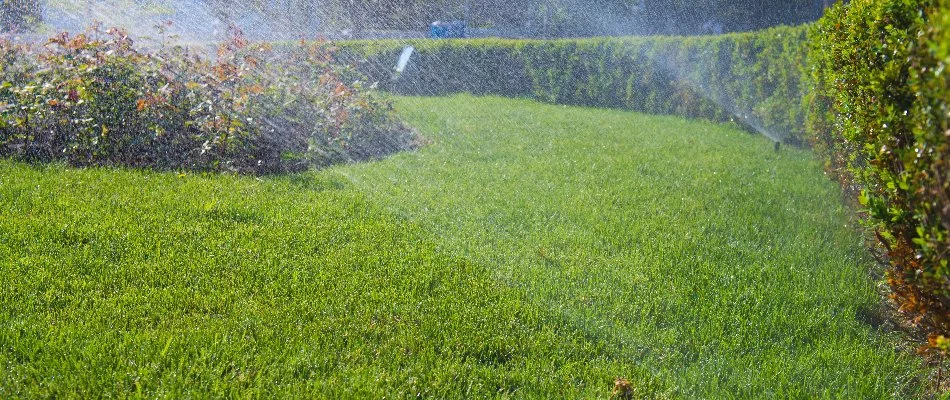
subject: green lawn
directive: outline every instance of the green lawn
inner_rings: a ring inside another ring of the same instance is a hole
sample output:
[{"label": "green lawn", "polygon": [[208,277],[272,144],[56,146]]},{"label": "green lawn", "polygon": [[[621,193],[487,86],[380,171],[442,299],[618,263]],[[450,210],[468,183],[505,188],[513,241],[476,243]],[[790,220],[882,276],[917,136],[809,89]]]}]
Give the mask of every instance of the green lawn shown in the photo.
[{"label": "green lawn", "polygon": [[382,161],[284,177],[202,176],[0,163],[0,397],[122,397],[139,394],[148,397],[530,397],[607,398],[616,377],[626,377],[644,398],[870,398],[915,397],[920,362],[894,348],[896,340],[865,322],[878,304],[870,263],[834,184],[822,175],[810,152],[787,149],[775,154],[769,141],[723,125],[615,111],[543,105],[528,101],[458,96],[397,99],[397,108],[430,142],[425,148]]}]

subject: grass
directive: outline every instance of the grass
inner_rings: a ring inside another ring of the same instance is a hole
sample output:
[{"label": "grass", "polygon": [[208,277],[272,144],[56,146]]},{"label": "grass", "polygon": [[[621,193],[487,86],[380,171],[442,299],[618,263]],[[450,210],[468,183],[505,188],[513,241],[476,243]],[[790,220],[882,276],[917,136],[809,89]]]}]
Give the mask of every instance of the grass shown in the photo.
[{"label": "grass", "polygon": [[523,100],[459,97],[397,99],[402,115],[432,141],[427,148],[381,161],[285,177],[257,178],[31,166],[0,161],[0,397],[128,397],[426,397],[607,398],[616,377],[628,377],[640,398],[885,398],[918,396],[919,360],[894,349],[895,338],[868,323],[879,300],[869,276],[871,266],[834,185],[823,177],[809,152],[787,149],[774,153],[770,142],[724,125],[614,111],[543,105]]}]

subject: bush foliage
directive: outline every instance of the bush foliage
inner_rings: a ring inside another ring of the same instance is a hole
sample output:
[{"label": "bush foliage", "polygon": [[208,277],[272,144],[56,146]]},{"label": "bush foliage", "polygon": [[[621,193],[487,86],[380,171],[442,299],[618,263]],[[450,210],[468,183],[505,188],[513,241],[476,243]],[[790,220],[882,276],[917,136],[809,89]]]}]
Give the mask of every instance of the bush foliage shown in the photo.
[{"label": "bush foliage", "polygon": [[462,92],[532,98],[553,103],[618,108],[657,114],[672,114],[723,121],[732,119],[785,141],[801,143],[804,139],[801,79],[805,64],[807,28],[779,27],[760,32],[700,37],[648,37],[569,39],[549,41],[486,39],[411,42],[417,50],[404,74],[392,81],[392,67],[406,42],[394,41],[358,41],[343,43],[339,56],[357,65],[361,72],[397,93],[430,95]]},{"label": "bush foliage", "polygon": [[950,351],[950,271],[947,263],[950,246],[950,118],[950,77],[945,70],[950,61],[950,2],[945,0],[885,1],[856,0],[845,6],[838,6],[814,27],[810,58],[813,89],[809,97],[809,130],[814,138],[816,151],[828,161],[828,167],[843,184],[857,193],[891,265],[887,278],[900,309],[931,334],[930,347]]},{"label": "bush foliage", "polygon": [[208,60],[180,47],[167,47],[154,52],[138,51],[124,32],[115,28],[102,33],[96,29],[74,37],[64,34],[53,38],[39,51],[0,41],[0,59],[3,76],[0,86],[0,154],[36,161],[65,160],[74,165],[115,165],[169,169],[189,169],[263,174],[292,171],[339,162],[377,157],[412,145],[412,134],[391,115],[391,106],[363,92],[358,82],[352,86],[342,79],[353,74],[331,62],[333,48],[325,43],[311,43],[279,55],[266,45],[253,45],[238,36],[219,47],[216,58]]}]

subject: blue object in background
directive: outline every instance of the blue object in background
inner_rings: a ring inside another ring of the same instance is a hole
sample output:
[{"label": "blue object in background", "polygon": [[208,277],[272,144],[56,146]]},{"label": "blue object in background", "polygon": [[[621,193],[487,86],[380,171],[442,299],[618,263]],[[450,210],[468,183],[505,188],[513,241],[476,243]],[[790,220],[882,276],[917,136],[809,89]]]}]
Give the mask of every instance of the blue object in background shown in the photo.
[{"label": "blue object in background", "polygon": [[461,21],[445,22],[437,21],[430,24],[430,38],[435,39],[464,38],[466,37],[466,23]]}]

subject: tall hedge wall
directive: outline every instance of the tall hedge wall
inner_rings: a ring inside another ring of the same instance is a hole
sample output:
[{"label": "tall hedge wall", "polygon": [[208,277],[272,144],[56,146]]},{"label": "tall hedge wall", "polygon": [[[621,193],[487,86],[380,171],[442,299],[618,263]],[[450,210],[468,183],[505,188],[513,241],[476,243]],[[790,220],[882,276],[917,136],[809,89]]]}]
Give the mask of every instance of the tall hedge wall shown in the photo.
[{"label": "tall hedge wall", "polygon": [[[544,41],[487,39],[436,41],[359,41],[342,43],[340,57],[357,65],[362,72],[395,93],[430,95],[462,92],[531,98],[553,103],[618,108],[660,114],[674,114],[722,121],[732,119],[764,132],[779,140],[802,143],[804,138],[801,77],[804,70],[806,27],[781,27],[760,32],[699,37],[601,38]],[[393,68],[400,53],[408,43],[417,48],[407,70],[394,81]]]},{"label": "tall hedge wall", "polygon": [[950,272],[947,259],[950,254],[950,117],[950,71],[945,70],[950,61],[950,0],[855,0],[846,6],[838,6],[813,28],[810,57],[809,132],[814,139],[815,149],[845,186],[859,193],[873,228],[891,264],[887,277],[901,310],[931,333],[931,348],[950,350]]}]

